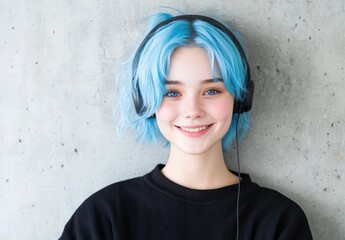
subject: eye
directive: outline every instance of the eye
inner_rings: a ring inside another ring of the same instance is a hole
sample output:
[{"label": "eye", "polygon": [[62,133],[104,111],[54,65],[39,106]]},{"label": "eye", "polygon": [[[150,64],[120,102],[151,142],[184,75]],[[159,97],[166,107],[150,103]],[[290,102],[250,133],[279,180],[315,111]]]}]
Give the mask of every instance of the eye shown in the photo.
[{"label": "eye", "polygon": [[204,95],[214,95],[220,93],[220,91],[213,89],[209,89],[211,90],[207,90]]},{"label": "eye", "polygon": [[169,91],[163,96],[168,97],[178,97],[181,95],[176,91]]}]

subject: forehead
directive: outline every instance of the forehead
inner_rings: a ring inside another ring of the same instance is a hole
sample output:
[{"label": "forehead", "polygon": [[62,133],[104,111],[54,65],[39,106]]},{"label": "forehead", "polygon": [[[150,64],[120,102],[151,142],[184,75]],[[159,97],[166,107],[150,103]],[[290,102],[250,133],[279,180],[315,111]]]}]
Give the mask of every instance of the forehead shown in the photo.
[{"label": "forehead", "polygon": [[208,56],[203,48],[194,46],[190,46],[186,47],[180,47],[176,49],[173,53],[171,57],[170,67],[168,75],[168,80],[176,80],[180,81],[189,80],[199,80],[212,79],[212,70],[211,63]]}]

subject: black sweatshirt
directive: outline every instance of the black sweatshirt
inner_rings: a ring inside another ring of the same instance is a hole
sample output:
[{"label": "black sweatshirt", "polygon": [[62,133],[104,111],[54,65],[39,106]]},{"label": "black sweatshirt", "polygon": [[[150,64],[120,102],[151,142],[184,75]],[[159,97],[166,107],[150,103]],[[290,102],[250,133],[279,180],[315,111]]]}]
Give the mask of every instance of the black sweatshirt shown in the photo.
[{"label": "black sweatshirt", "polygon": [[[66,225],[60,240],[169,240],[222,240],[236,239],[236,220],[237,184],[213,190],[198,190],[186,188],[175,183],[166,178],[161,172],[163,165],[158,165],[153,171],[142,177],[131,179],[113,184],[97,192],[87,199],[76,211]],[[294,202],[276,191],[261,187],[251,181],[248,175],[242,174],[239,215],[240,226],[239,239],[253,240],[258,239],[268,240],[272,239],[287,240],[308,240],[312,238],[306,217],[302,209]]]}]

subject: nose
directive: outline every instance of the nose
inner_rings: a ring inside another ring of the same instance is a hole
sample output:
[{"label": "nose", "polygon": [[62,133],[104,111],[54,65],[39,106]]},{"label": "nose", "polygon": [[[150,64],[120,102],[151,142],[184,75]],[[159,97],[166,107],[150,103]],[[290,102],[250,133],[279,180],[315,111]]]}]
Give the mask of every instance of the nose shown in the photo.
[{"label": "nose", "polygon": [[193,97],[194,98],[189,98],[185,100],[182,104],[183,114],[185,118],[191,118],[191,119],[203,117],[205,114],[205,112],[201,101],[200,100],[200,99]]}]

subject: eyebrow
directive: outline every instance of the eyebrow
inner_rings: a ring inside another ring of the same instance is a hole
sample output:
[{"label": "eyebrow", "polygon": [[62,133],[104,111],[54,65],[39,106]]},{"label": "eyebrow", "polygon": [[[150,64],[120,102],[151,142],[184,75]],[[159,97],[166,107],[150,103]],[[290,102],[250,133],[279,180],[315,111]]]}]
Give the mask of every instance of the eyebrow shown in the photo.
[{"label": "eyebrow", "polygon": [[[221,78],[215,78],[213,79],[206,79],[201,82],[202,84],[206,84],[218,82],[223,82],[223,79]],[[182,85],[184,84],[180,81],[174,80],[164,80],[164,84],[169,85]]]}]

